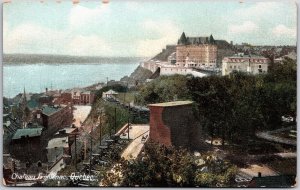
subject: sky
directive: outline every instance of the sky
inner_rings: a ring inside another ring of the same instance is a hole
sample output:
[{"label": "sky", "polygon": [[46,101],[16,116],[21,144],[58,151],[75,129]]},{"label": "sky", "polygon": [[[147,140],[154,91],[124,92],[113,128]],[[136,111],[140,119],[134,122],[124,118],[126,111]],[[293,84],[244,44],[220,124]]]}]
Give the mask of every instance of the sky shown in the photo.
[{"label": "sky", "polygon": [[88,56],[151,57],[158,53],[168,44],[176,44],[183,30],[187,36],[208,36],[212,34],[215,39],[224,39],[235,44],[245,42],[255,45],[296,45],[297,23],[297,11],[295,2],[265,2],[213,1],[140,1],[116,1],[112,0],[107,4],[103,4],[100,0],[88,1],[82,1],[78,4],[72,4],[71,0],[58,3],[54,0],[34,1],[12,1],[3,5],[3,53],[54,54]]}]

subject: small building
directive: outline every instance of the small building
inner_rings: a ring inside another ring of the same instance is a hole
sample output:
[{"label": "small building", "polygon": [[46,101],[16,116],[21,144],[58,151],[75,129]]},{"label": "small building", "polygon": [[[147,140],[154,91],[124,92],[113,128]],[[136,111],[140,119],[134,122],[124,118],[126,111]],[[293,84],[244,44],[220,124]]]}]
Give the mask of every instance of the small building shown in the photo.
[{"label": "small building", "polygon": [[[78,128],[69,127],[65,127],[67,128],[62,129],[54,135],[52,139],[48,141],[47,150],[47,158],[48,162],[52,165],[54,165],[59,161],[62,159],[65,164],[69,164],[71,160],[75,157],[75,141],[76,135],[74,134],[78,132]],[[76,146],[76,150],[77,158],[79,158],[79,155],[81,151],[83,145],[81,141],[77,139]]]},{"label": "small building", "polygon": [[156,142],[169,146],[184,147],[190,149],[201,149],[201,144],[204,144],[202,139],[202,135],[200,123],[195,119],[193,111],[193,102],[189,101],[176,101],[174,102],[169,102],[153,104],[149,104],[148,106],[150,110],[150,140]]},{"label": "small building", "polygon": [[177,74],[182,75],[192,75],[196,77],[204,77],[208,75],[207,73],[197,71],[191,68],[187,67],[182,67],[170,65],[162,65],[160,69],[160,76],[168,76]]},{"label": "small building", "polygon": [[64,136],[66,137],[57,137],[52,139],[48,142],[47,151],[47,158],[48,162],[53,163],[54,163],[58,160],[63,156],[66,155],[71,155],[69,147],[68,136]]},{"label": "small building", "polygon": [[94,100],[94,93],[93,93],[90,91],[84,91],[86,92],[82,92],[80,95],[80,104],[86,105],[87,104],[92,104]]},{"label": "small building", "polygon": [[243,72],[254,74],[258,74],[267,73],[270,60],[267,58],[260,56],[248,56],[250,55],[245,56],[239,55],[241,56],[235,55],[237,56],[226,57],[223,59],[222,64],[222,76],[227,75],[234,71]]},{"label": "small building", "polygon": [[119,94],[113,90],[108,90],[110,91],[104,92],[102,94],[102,98],[106,99],[107,98],[112,98],[113,96]]},{"label": "small building", "polygon": [[38,99],[39,105],[42,105],[47,104],[47,105],[52,103],[53,99],[53,96],[47,95],[43,95]]},{"label": "small building", "polygon": [[80,97],[81,91],[79,90],[72,90],[71,92],[73,104],[75,104],[79,105],[80,103]]}]

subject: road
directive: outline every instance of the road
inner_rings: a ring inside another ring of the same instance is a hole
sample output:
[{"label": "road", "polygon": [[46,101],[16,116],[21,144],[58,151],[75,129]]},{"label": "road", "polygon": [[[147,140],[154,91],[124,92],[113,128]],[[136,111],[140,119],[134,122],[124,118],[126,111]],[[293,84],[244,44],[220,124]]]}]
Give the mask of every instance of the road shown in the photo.
[{"label": "road", "polygon": [[296,128],[293,126],[291,127],[281,129],[273,130],[275,131],[270,131],[260,132],[256,133],[256,136],[260,138],[266,139],[266,140],[280,143],[285,144],[296,146],[297,146],[297,141],[292,139],[285,138],[273,135],[275,134],[273,133],[281,132],[286,130],[290,130]]}]

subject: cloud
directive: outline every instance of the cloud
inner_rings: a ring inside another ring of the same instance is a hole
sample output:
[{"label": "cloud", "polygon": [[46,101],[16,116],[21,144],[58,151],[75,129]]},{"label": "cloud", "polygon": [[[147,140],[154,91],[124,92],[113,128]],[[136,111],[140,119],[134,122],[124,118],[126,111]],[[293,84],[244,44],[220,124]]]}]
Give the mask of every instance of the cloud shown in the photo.
[{"label": "cloud", "polygon": [[125,5],[128,10],[135,11],[143,9],[142,8],[138,2],[133,1],[129,1],[128,3],[127,1]]},{"label": "cloud", "polygon": [[292,38],[296,38],[296,32],[297,32],[296,28],[289,28],[286,26],[281,24],[279,25],[278,25],[272,29],[272,34],[273,34],[277,37],[283,37]]},{"label": "cloud", "polygon": [[[171,44],[175,44],[180,35],[180,31],[178,27],[173,22],[169,21],[161,21],[145,20],[141,25],[141,30],[142,30],[144,34],[144,38],[140,40],[137,41],[137,55],[140,56],[153,56],[161,51],[166,45]],[[147,37],[152,35],[152,38]]]},{"label": "cloud", "polygon": [[61,54],[78,55],[82,56],[86,55],[95,56],[111,56],[112,52],[111,48],[106,41],[95,35],[89,35],[85,36],[81,35],[75,35],[71,33],[67,30],[56,30],[48,28],[43,27],[32,23],[27,23],[18,26],[13,30],[9,33],[5,32],[6,34],[4,37],[4,53],[27,53],[50,54]]},{"label": "cloud", "polygon": [[111,48],[106,41],[99,37],[95,35],[85,36],[80,35],[73,38],[68,45],[66,50],[67,54],[73,55],[86,56],[84,55],[97,56],[111,56],[112,54],[112,50]]},{"label": "cloud", "polygon": [[[254,20],[264,18],[268,18],[269,15],[272,15],[277,12],[281,10],[282,8],[279,2],[258,2],[251,6],[243,7],[233,12],[233,18],[246,19],[250,19]],[[243,6],[243,5],[244,4],[240,5]],[[246,2],[245,5],[247,4]]]},{"label": "cloud", "polygon": [[7,38],[6,37],[8,34],[9,30],[8,26],[8,22],[7,21],[3,19],[3,38]]},{"label": "cloud", "polygon": [[4,33],[5,33],[3,41],[4,46],[3,48],[5,53],[33,53],[31,52],[40,53],[61,53],[60,51],[64,44],[62,43],[67,37],[65,32],[42,27],[38,25],[31,23],[24,23],[11,30],[8,33],[7,29],[4,29]]},{"label": "cloud", "polygon": [[82,6],[81,6],[77,4],[71,10],[69,15],[69,19],[70,27],[74,29],[79,29],[83,27],[87,27],[90,25],[101,22],[102,21],[105,19],[104,16],[110,13],[110,9],[108,4],[103,4],[98,7],[94,8],[93,9]]},{"label": "cloud", "polygon": [[240,24],[234,25],[229,25],[228,30],[229,33],[234,34],[235,34],[252,33],[258,31],[258,27],[259,28],[256,24],[251,21],[247,21],[243,22],[243,23],[239,25]]}]

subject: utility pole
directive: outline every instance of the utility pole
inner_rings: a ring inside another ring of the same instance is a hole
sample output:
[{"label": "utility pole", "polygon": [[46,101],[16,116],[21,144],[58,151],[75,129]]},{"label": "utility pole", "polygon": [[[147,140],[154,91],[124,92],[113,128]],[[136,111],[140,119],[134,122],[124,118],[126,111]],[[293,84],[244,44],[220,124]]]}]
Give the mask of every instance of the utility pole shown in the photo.
[{"label": "utility pole", "polygon": [[77,137],[75,134],[75,168],[77,172]]},{"label": "utility pole", "polygon": [[99,140],[100,138],[100,147],[102,144],[102,109],[100,112],[100,121],[99,128],[100,126],[99,132],[100,130],[99,134],[100,134]]},{"label": "utility pole", "polygon": [[89,175],[91,175],[91,171],[92,157],[92,136],[90,136],[90,158],[89,171]]},{"label": "utility pole", "polygon": [[130,125],[130,102],[128,105],[128,141],[130,138],[129,139],[130,135],[129,137]]},{"label": "utility pole", "polygon": [[77,136],[81,133],[77,132],[76,133],[70,134],[68,135],[70,136],[74,136],[75,138],[74,142],[75,144],[75,167],[77,171]]},{"label": "utility pole", "polygon": [[[12,163],[13,173],[16,173],[16,164],[15,160],[12,160]],[[16,186],[17,178],[15,178],[14,181],[14,186]]]},{"label": "utility pole", "polygon": [[115,135],[116,133],[117,124],[116,121],[117,117],[116,112],[117,114],[116,108],[115,106],[115,116],[114,120],[115,118],[114,129]]},{"label": "utility pole", "polygon": [[125,99],[126,101],[126,94],[128,91],[128,82],[127,80],[126,90],[124,94],[124,104],[126,104]]}]

